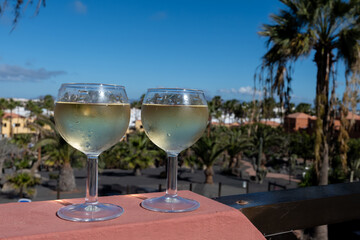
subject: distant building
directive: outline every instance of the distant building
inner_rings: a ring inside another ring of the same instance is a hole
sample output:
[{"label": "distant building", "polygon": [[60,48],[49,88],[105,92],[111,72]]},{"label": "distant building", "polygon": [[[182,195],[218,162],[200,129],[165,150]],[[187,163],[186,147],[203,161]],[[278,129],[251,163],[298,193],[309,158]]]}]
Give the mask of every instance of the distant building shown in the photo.
[{"label": "distant building", "polygon": [[[36,133],[36,131],[29,128],[28,125],[35,120],[28,118],[27,118],[18,114],[12,113],[13,114],[7,113],[5,113],[2,118],[1,135],[3,137],[10,137],[11,131],[12,131],[14,135],[19,134],[29,134]],[[10,122],[12,122],[12,128],[11,130],[11,126]],[[11,121],[11,117],[12,115],[12,119]]]},{"label": "distant building", "polygon": [[281,126],[281,124],[280,123],[276,121],[266,120],[262,120],[259,122],[251,122],[253,121],[248,122],[244,122],[243,125],[250,125],[255,123],[259,123],[275,128]]},{"label": "distant building", "polygon": [[289,132],[293,132],[301,130],[305,130],[308,131],[308,130],[313,128],[314,127],[313,124],[315,123],[316,117],[303,113],[297,112],[299,113],[288,114],[290,115],[285,116],[284,121],[284,129]]},{"label": "distant building", "polygon": [[280,123],[276,121],[267,120],[263,120],[259,122],[265,125],[270,126],[275,128],[281,126],[281,125]]},{"label": "distant building", "polygon": [[140,120],[141,120],[141,109],[133,108],[132,107],[131,112],[129,126],[129,128],[135,128],[136,126],[136,122]]},{"label": "distant building", "polygon": [[[349,133],[349,136],[352,138],[360,138],[360,116],[352,113],[353,112],[349,112],[346,118],[349,121],[354,121],[354,122],[351,129]],[[336,129],[339,130],[341,125],[340,120],[338,120],[338,124],[334,124]]]},{"label": "distant building", "polygon": [[[303,113],[292,113],[294,114],[287,115],[284,120],[284,129],[289,132],[301,131],[305,131],[310,134],[314,133],[315,131],[316,121],[317,117],[313,116]],[[360,116],[349,112],[346,118],[349,121],[354,121],[354,123],[349,133],[350,138],[360,138]],[[334,129],[335,131],[339,131],[341,126],[341,123],[339,119],[335,119],[334,122]]]}]

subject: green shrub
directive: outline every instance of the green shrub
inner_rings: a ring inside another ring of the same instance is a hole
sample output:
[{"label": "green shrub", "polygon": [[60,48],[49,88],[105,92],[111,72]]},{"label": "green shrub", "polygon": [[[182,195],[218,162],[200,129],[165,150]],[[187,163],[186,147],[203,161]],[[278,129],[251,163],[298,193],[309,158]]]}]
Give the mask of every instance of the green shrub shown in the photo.
[{"label": "green shrub", "polygon": [[8,177],[8,181],[12,184],[14,188],[19,190],[19,195],[20,197],[24,197],[24,195],[28,197],[33,197],[35,190],[34,186],[35,186],[40,183],[40,179],[35,177],[29,173],[27,172],[20,172],[22,173],[17,173],[9,178]]}]

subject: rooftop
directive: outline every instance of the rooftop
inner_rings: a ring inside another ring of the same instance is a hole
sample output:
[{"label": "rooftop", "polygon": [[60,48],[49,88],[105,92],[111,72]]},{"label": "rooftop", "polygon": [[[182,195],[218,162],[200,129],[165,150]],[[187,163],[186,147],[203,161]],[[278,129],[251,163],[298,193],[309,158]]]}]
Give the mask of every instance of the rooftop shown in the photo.
[{"label": "rooftop", "polygon": [[290,114],[285,117],[290,118],[301,118],[305,119],[308,118],[312,118],[312,116],[301,112],[297,112],[297,113]]}]

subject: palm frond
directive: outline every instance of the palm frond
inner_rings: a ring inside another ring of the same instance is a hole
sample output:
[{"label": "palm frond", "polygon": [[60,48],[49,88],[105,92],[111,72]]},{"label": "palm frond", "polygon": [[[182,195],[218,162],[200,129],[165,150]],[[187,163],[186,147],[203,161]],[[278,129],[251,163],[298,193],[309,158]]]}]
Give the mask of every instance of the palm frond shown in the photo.
[{"label": "palm frond", "polygon": [[51,145],[57,145],[58,142],[55,139],[51,138],[45,138],[40,140],[34,145],[34,149],[38,149],[37,148],[45,146],[50,144]]}]

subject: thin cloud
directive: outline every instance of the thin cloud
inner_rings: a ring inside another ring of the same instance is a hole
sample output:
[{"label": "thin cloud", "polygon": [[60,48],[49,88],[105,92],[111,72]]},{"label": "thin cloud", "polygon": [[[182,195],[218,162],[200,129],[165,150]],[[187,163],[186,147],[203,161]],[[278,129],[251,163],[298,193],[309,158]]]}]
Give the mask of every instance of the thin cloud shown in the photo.
[{"label": "thin cloud", "polygon": [[33,62],[34,64],[34,60],[30,60],[30,59],[26,61],[25,64],[26,66],[30,67],[34,66]]},{"label": "thin cloud", "polygon": [[256,90],[252,87],[248,86],[244,87],[241,87],[237,89],[233,88],[229,89],[223,89],[217,90],[221,93],[229,94],[240,95],[253,95],[255,92],[255,95],[260,96],[262,95],[262,91]]},{"label": "thin cloud", "polygon": [[159,21],[164,20],[168,18],[168,16],[167,12],[163,11],[159,11],[157,12],[152,15],[151,15],[150,19],[152,20]]},{"label": "thin cloud", "polygon": [[87,6],[83,3],[82,2],[77,0],[78,1],[74,1],[73,6],[76,12],[82,14],[86,14],[87,12]]},{"label": "thin cloud", "polygon": [[38,81],[45,80],[61,75],[68,74],[64,71],[49,71],[43,68],[35,69],[24,68],[20,66],[1,64],[0,67],[0,81],[10,81],[14,82],[14,81],[18,82],[33,81],[33,82]]}]

